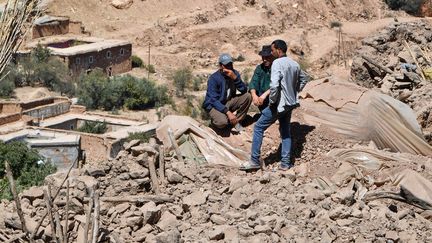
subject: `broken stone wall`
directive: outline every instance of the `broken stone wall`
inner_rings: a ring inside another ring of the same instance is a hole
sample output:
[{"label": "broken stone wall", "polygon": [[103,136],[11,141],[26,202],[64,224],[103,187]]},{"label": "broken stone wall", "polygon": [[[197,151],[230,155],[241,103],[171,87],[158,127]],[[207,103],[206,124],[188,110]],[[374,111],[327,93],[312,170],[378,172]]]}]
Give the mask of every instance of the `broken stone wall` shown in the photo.
[{"label": "broken stone wall", "polygon": [[63,35],[69,33],[69,20],[56,20],[55,23],[51,23],[40,25],[35,25],[32,30],[32,37],[33,39],[50,36],[57,35]]},{"label": "broken stone wall", "polygon": [[101,136],[99,136],[88,134],[81,133],[81,149],[85,152],[87,161],[98,162],[103,161],[107,159],[109,154],[110,154],[110,144],[108,140]]},{"label": "broken stone wall", "polygon": [[75,144],[71,144],[67,143],[63,144],[62,143],[43,145],[32,145],[31,147],[37,150],[41,156],[48,159],[52,164],[56,166],[57,170],[64,170],[70,167],[70,166],[74,161],[78,160],[80,156],[80,152],[79,141]]},{"label": "broken stone wall", "polygon": [[44,119],[56,116],[67,113],[70,109],[71,103],[70,101],[65,101],[63,102],[46,105],[28,110],[27,110],[22,114],[30,116],[35,118]]}]

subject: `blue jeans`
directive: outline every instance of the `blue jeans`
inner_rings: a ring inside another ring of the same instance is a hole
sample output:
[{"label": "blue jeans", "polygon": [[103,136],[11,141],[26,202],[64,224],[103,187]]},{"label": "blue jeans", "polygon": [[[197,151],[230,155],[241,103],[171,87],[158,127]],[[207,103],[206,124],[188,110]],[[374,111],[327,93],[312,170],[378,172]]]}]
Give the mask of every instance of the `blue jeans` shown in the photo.
[{"label": "blue jeans", "polygon": [[291,165],[290,155],[291,151],[291,145],[292,141],[291,139],[290,122],[291,118],[292,108],[288,108],[287,110],[282,113],[278,113],[276,109],[268,107],[263,110],[259,119],[256,123],[254,127],[253,139],[252,143],[251,160],[252,163],[259,164],[262,143],[265,130],[269,127],[278,119],[280,124],[279,123],[279,127],[280,135],[282,140],[281,161],[281,166],[286,166]]}]

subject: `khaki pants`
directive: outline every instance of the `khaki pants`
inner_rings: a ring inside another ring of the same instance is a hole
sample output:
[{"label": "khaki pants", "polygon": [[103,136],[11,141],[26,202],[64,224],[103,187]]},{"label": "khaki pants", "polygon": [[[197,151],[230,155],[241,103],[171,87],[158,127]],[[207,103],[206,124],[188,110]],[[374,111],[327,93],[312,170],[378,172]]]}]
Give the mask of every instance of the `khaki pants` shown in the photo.
[{"label": "khaki pants", "polygon": [[[251,104],[252,100],[250,93],[246,93],[239,96],[234,97],[231,99],[226,103],[226,107],[232,112],[236,112],[236,116],[240,122],[242,120],[245,118]],[[209,113],[210,116],[212,121],[212,124],[218,128],[224,128],[230,124],[227,115],[213,108],[212,108]]]}]

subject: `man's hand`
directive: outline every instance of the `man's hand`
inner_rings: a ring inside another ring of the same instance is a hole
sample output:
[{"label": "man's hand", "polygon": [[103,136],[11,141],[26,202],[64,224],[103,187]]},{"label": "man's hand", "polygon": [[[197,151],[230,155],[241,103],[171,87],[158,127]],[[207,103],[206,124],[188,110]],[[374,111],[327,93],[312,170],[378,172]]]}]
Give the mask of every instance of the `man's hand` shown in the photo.
[{"label": "man's hand", "polygon": [[261,102],[260,104],[259,98],[256,94],[252,94],[252,101],[254,105],[259,106],[263,104]]},{"label": "man's hand", "polygon": [[264,103],[266,99],[270,93],[270,90],[267,90],[267,91],[263,93],[259,98],[258,96],[258,99],[260,103],[260,105],[264,104]]},{"label": "man's hand", "polygon": [[258,97],[259,106],[260,105],[262,105],[264,103],[265,99],[266,98],[264,98],[262,96]]},{"label": "man's hand", "polygon": [[237,75],[233,72],[235,71],[225,68],[222,69],[222,70],[224,74],[232,80],[236,80],[237,79]]},{"label": "man's hand", "polygon": [[238,120],[236,116],[230,111],[229,110],[226,114],[228,117],[228,119],[231,124],[232,125],[236,125],[238,122]]}]

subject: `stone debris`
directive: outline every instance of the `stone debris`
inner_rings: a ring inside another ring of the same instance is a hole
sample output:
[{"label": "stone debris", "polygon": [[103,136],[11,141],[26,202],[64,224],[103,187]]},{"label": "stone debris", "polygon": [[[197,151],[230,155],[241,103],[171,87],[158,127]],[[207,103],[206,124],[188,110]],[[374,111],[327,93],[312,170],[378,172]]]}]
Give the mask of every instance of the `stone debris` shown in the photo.
[{"label": "stone debris", "polygon": [[[370,200],[370,195],[378,191],[393,192],[392,196],[400,196],[393,185],[382,179],[383,175],[413,167],[425,180],[432,181],[432,175],[427,157],[402,154],[393,154],[404,161],[398,161],[392,156],[377,156],[380,166],[363,158],[343,161],[342,156],[333,157],[324,155],[336,148],[362,147],[341,140],[337,137],[318,128],[303,135],[307,142],[302,143],[297,140],[303,131],[293,122],[293,150],[296,155],[295,168],[285,172],[274,170],[275,165],[269,165],[265,172],[243,173],[236,168],[195,164],[191,161],[180,162],[166,150],[165,157],[165,179],[160,176],[159,169],[158,146],[155,142],[143,143],[136,141],[129,142],[116,158],[96,165],[86,164],[84,168],[72,170],[69,178],[70,186],[69,215],[67,226],[65,221],[66,187],[62,187],[54,203],[63,227],[67,227],[69,242],[83,242],[90,195],[94,187],[100,194],[100,221],[99,242],[311,242],[431,242],[432,208],[426,209],[387,198]],[[21,193],[21,202],[28,228],[33,232],[47,209],[43,197],[43,187],[34,187]],[[15,235],[22,233],[21,226],[14,203],[3,200],[0,204],[0,234]],[[36,235],[37,242],[55,242],[47,217]],[[65,174],[60,172],[46,178],[46,184],[51,185],[53,195],[60,186]],[[150,179],[150,160],[155,161],[157,181]],[[155,194],[154,182],[159,183],[160,194]],[[412,188],[405,188],[403,192],[411,192]]]},{"label": "stone debris", "polygon": [[[416,22],[401,23],[395,22],[377,34],[363,40],[361,48],[357,51],[356,55],[353,59],[351,70],[352,79],[359,85],[369,88],[378,88],[381,92],[410,105],[412,109],[416,112],[418,122],[422,126],[425,138],[431,143],[432,141],[432,93],[431,95],[432,87],[432,52],[432,25],[427,20],[420,20]],[[374,65],[371,61],[379,65]]]}]

